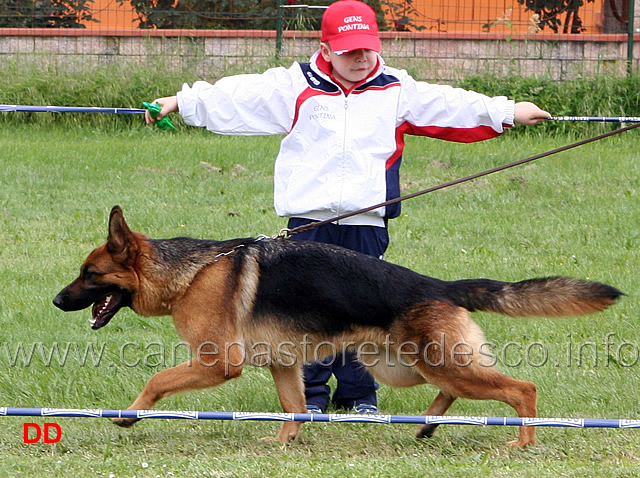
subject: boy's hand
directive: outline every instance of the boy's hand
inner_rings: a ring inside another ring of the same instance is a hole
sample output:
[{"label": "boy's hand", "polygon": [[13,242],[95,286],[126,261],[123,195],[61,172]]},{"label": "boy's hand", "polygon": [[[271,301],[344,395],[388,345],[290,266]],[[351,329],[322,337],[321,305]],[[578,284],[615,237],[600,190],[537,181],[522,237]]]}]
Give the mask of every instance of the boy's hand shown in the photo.
[{"label": "boy's hand", "polygon": [[533,103],[524,101],[525,102],[519,102],[515,104],[514,121],[517,123],[525,125],[534,125],[542,122],[551,117],[551,114],[541,109]]},{"label": "boy's hand", "polygon": [[151,103],[161,104],[162,109],[155,119],[151,116],[149,111],[145,111],[145,121],[148,126],[156,121],[160,120],[170,113],[178,111],[178,104],[176,96],[170,96],[156,99]]}]

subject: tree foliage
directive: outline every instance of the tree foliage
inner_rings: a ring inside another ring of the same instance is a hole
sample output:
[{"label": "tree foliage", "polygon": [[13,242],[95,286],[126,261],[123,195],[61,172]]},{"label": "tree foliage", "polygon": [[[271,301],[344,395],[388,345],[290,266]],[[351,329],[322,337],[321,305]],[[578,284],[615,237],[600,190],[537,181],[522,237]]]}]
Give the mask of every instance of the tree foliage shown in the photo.
[{"label": "tree foliage", "polygon": [[84,22],[95,22],[91,15],[91,9],[90,5],[94,0],[0,0],[0,27],[46,28],[50,27],[67,28],[85,28]]},{"label": "tree foliage", "polygon": [[416,24],[414,20],[421,14],[414,4],[414,0],[380,0],[382,8],[389,18],[388,24],[388,28],[393,31],[420,31],[425,29],[424,26]]},{"label": "tree foliage", "polygon": [[[586,30],[579,15],[579,9],[585,4],[584,0],[517,0],[520,4],[525,5],[526,10],[534,12],[538,17],[538,25],[541,30],[547,27],[551,28],[554,32],[569,33],[580,33]],[[594,0],[585,0],[588,2],[594,2]]]},{"label": "tree foliage", "polygon": [[[139,28],[188,29],[276,29],[277,10],[280,0],[181,0],[177,2],[173,0],[116,0],[120,3],[130,2],[138,16],[138,24]],[[282,0],[283,7],[282,12],[285,29],[300,30],[318,30],[320,26],[323,9],[313,8],[299,8],[307,5],[311,7],[327,6],[333,0]],[[378,14],[379,24],[384,25],[380,0],[371,0],[367,2]]]},{"label": "tree foliage", "polygon": [[[174,0],[131,0],[130,2],[138,16],[138,24],[139,28],[184,29],[232,29],[275,28],[276,8],[277,2],[273,1],[249,0],[182,0],[178,2]],[[129,0],[116,0],[120,3],[128,2]]]}]

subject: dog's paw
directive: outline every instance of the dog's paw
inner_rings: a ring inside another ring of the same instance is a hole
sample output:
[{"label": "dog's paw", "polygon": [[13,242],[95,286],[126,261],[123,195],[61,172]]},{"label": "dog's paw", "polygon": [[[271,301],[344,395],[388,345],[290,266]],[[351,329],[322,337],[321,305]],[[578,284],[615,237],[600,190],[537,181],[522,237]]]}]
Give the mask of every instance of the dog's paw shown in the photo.
[{"label": "dog's paw", "polygon": [[113,418],[113,423],[121,427],[125,428],[129,428],[133,426],[140,419],[134,418]]},{"label": "dog's paw", "polygon": [[269,437],[264,437],[259,440],[264,441],[277,442],[284,446],[292,444],[290,440],[286,441],[282,441],[278,436],[267,436]]},{"label": "dog's paw", "polygon": [[525,448],[529,446],[535,445],[535,439],[534,441],[524,440],[519,439],[517,440],[509,441],[507,444],[512,447],[517,448]]},{"label": "dog's paw", "polygon": [[426,425],[419,426],[416,434],[416,438],[420,439],[427,438],[431,438],[435,432],[436,429],[438,425],[432,424],[426,424]]}]

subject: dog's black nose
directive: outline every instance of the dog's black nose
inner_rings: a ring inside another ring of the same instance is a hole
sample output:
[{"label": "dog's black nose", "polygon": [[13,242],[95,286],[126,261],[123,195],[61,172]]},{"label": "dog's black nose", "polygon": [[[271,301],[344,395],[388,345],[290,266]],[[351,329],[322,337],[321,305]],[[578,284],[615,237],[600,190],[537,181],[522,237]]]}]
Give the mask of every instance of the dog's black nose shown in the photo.
[{"label": "dog's black nose", "polygon": [[64,300],[61,294],[58,294],[52,301],[55,306],[61,309],[63,308]]}]

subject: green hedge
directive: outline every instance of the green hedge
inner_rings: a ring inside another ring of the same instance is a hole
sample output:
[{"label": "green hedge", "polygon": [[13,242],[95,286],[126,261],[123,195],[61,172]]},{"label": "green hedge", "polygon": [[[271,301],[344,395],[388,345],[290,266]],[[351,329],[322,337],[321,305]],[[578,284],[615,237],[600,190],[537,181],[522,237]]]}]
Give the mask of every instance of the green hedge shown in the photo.
[{"label": "green hedge", "polygon": [[[499,78],[488,76],[468,77],[456,85],[490,95],[505,95],[518,101],[532,101],[555,116],[640,116],[640,76],[618,78],[606,76],[591,77],[561,82],[549,80],[518,77]],[[617,128],[619,124],[600,125],[596,126],[592,123],[558,122],[544,125],[546,131],[578,132]]]},{"label": "green hedge", "polygon": [[[50,71],[6,71],[0,78],[0,103],[5,104],[118,107],[141,107],[141,103],[162,96],[173,94],[180,89],[183,82],[190,83],[200,78],[193,73],[186,74],[141,67],[137,69],[107,66],[78,73]],[[464,79],[455,85],[490,95],[505,95],[518,101],[531,100],[554,115],[598,116],[640,116],[640,76],[619,78],[602,76],[561,82],[549,80],[518,77],[498,78],[491,76],[475,76]],[[122,115],[72,114],[18,113],[2,113],[0,117],[2,123],[22,122],[33,123],[68,122],[107,127],[140,124],[139,118]],[[534,134],[554,132],[596,132],[617,127],[617,124],[599,125],[569,122],[550,122],[539,128],[531,129],[521,128],[522,134]],[[220,72],[221,76],[238,71]],[[212,82],[216,78],[206,78]]]}]

